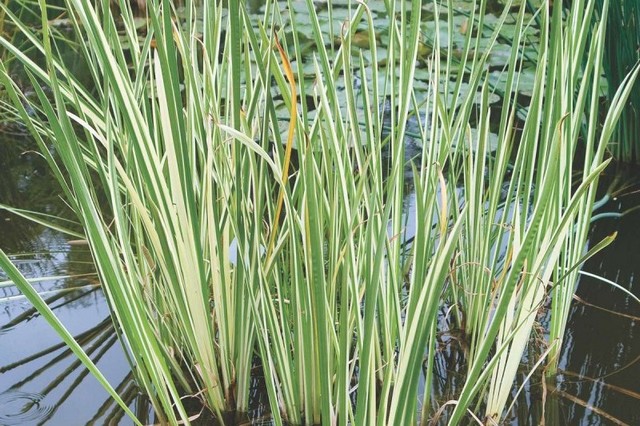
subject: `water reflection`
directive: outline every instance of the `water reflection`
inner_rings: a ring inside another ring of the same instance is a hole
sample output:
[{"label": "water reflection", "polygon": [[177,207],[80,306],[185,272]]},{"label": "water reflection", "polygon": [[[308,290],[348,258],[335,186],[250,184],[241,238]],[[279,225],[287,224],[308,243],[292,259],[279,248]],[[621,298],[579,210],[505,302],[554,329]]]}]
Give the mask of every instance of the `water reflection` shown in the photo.
[{"label": "water reflection", "polygon": [[[90,375],[73,353],[62,343],[57,335],[51,328],[30,306],[23,298],[10,301],[3,301],[0,313],[0,351],[3,355],[0,370],[2,381],[0,388],[0,424],[13,425],[46,424],[84,424],[93,419],[101,419],[97,424],[105,424],[108,416],[122,416],[122,412],[94,377]],[[91,358],[111,382],[124,390],[128,389],[129,401],[133,402],[137,392],[128,367],[109,316],[107,304],[101,292],[96,287],[65,293],[58,293],[48,300],[50,306]]]},{"label": "water reflection", "polygon": [[[542,421],[552,425],[599,425],[604,424],[635,425],[640,423],[640,339],[636,330],[640,315],[640,306],[627,294],[593,278],[582,276],[570,312],[559,367],[559,375],[551,382],[543,382],[541,370],[537,371],[526,386],[526,392],[519,396],[518,402],[512,412],[512,423],[521,425],[538,424]],[[619,232],[615,242],[583,265],[584,270],[614,281],[638,296],[636,278],[640,272],[640,264],[638,254],[640,231],[637,224],[640,219],[640,211],[618,219],[603,219],[593,225],[590,237],[591,244],[595,244],[614,232]],[[621,212],[631,207],[640,205],[640,197],[636,195],[622,198],[605,206],[604,210],[611,212]],[[530,354],[526,355],[523,362],[533,364],[539,355],[532,350],[533,345],[529,345]],[[531,367],[523,367],[518,381],[523,381]],[[543,328],[548,323],[548,311],[540,319]]]},{"label": "water reflection", "polygon": [[[100,384],[86,370],[53,330],[11,283],[0,272],[0,338],[0,376],[0,425],[80,424],[93,423],[100,424],[117,423],[123,414]],[[65,236],[2,210],[0,217],[0,248],[10,253],[17,266],[26,277],[39,279],[33,284],[56,314],[110,381],[133,406],[138,393],[109,315],[108,306],[95,278],[90,255],[86,246],[69,243]],[[0,165],[6,177],[0,181],[0,203],[52,213],[57,213],[65,210],[57,195],[60,191],[51,177],[47,176],[40,157],[32,153],[28,141],[19,139],[0,140]],[[68,274],[75,278],[59,278]]]},{"label": "water reflection", "polygon": [[[619,421],[628,424],[640,424],[640,334],[637,329],[640,318],[640,306],[627,294],[593,278],[582,276],[577,294],[578,298],[574,303],[569,319],[566,337],[566,348],[563,353],[560,366],[564,371],[558,386],[559,395],[563,401],[559,404],[563,415],[568,421],[589,424],[615,423]],[[596,242],[614,232],[619,232],[613,245],[587,262],[584,269],[619,283],[635,295],[640,295],[637,279],[640,274],[640,262],[639,253],[640,229],[637,225],[640,218],[640,211],[619,219],[604,219],[594,224],[591,241]],[[610,211],[621,211],[640,204],[638,195],[617,200],[608,206]]]}]

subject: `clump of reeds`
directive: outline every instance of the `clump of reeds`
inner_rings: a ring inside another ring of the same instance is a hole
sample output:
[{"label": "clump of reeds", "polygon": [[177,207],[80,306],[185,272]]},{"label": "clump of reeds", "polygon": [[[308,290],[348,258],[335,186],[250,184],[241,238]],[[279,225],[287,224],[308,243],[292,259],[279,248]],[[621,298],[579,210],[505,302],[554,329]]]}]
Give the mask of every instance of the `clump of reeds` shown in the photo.
[{"label": "clump of reeds", "polygon": [[[451,408],[450,422],[456,424],[473,409],[496,422],[502,416],[518,365],[545,293],[553,292],[555,314],[549,352],[558,350],[576,268],[581,264],[597,178],[606,165],[604,152],[631,85],[624,80],[600,132],[596,121],[598,88],[605,29],[601,22],[587,44],[593,1],[574,0],[568,19],[542,6],[534,91],[529,108],[519,112],[512,95],[505,96],[497,113],[488,102],[487,61],[512,4],[508,5],[484,44],[468,30],[461,56],[434,34],[434,53],[425,64],[432,77],[426,94],[413,89],[420,43],[422,1],[386,3],[388,20],[387,67],[378,62],[379,40],[369,37],[370,63],[352,44],[356,28],[377,31],[366,3],[352,3],[336,48],[332,31],[323,29],[313,0],[306,1],[305,19],[317,48],[313,55],[311,85],[301,64],[304,54],[296,28],[302,19],[290,1],[288,15],[268,0],[260,25],[254,26],[239,0],[188,4],[180,17],[169,0],[147,2],[149,21],[141,36],[125,3],[119,29],[109,7],[94,7],[88,0],[67,0],[67,8],[95,84],[87,91],[62,64],[43,9],[42,39],[25,26],[20,28],[47,60],[39,65],[3,38],[0,43],[27,67],[38,100],[25,100],[1,64],[0,77],[22,119],[40,145],[83,229],[139,384],[148,393],[163,422],[190,422],[181,397],[195,394],[210,411],[246,410],[253,352],[259,350],[275,423],[409,424]],[[446,299],[452,305],[452,323],[463,328],[469,342],[466,381],[456,402],[433,408],[430,392],[438,329],[438,309]],[[406,219],[404,142],[410,117],[416,117],[423,153],[413,165],[416,215]],[[529,21],[522,4],[516,20],[505,94],[517,93]],[[0,264],[99,378],[99,372],[3,253]],[[433,2],[436,24],[452,40],[454,8]],[[588,127],[578,181],[573,167],[581,126]],[[469,24],[483,29],[486,2],[475,2]],[[498,147],[494,152],[488,144],[492,114],[499,114]],[[525,118],[522,133],[513,132],[516,112]],[[297,170],[291,175],[290,157],[294,146],[298,156]],[[393,99],[389,117],[383,117],[383,100]],[[314,98],[314,112],[300,99]],[[284,100],[276,111],[274,91]],[[391,165],[382,167],[383,150]],[[415,233],[406,236],[408,219]],[[359,87],[351,75],[363,76]],[[29,115],[27,103],[39,113]]]}]

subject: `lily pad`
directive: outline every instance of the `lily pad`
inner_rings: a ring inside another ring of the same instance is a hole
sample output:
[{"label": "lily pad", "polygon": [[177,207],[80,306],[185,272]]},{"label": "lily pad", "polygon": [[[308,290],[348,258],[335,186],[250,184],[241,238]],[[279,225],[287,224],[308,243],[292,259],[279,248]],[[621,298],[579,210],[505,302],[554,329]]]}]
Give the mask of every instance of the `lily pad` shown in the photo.
[{"label": "lily pad", "polygon": [[[528,96],[532,96],[535,83],[535,76],[536,70],[533,68],[526,68],[519,72],[517,86],[514,84],[513,92]],[[499,71],[495,71],[489,74],[489,82],[498,89],[504,91],[506,88],[507,73]]]}]

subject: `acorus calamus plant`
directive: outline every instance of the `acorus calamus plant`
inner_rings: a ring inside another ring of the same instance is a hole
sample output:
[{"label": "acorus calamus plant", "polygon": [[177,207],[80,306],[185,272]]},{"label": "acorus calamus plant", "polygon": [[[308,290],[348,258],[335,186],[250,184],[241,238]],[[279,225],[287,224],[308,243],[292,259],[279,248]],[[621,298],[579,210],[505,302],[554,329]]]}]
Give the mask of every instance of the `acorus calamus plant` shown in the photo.
[{"label": "acorus calamus plant", "polygon": [[[522,1],[515,22],[515,36],[505,73],[506,88],[499,109],[490,104],[487,63],[514,4],[510,0],[482,46],[476,34],[484,31],[486,0],[470,1],[472,11],[461,56],[440,37],[454,38],[453,2],[433,1],[437,31],[431,37],[422,33],[422,1],[384,2],[388,19],[388,43],[369,36],[366,56],[354,41],[357,30],[377,31],[367,2],[347,2],[348,16],[339,33],[325,30],[314,1],[265,2],[260,23],[255,25],[241,0],[188,2],[179,11],[170,0],[148,1],[145,31],[139,31],[127,1],[120,1],[117,15],[107,1],[67,0],[65,4],[81,54],[90,66],[92,86],[81,85],[58,56],[60,40],[51,36],[46,0],[40,0],[43,21],[37,34],[6,9],[2,9],[45,60],[38,63],[2,37],[0,43],[26,70],[37,97],[26,99],[2,64],[0,79],[18,115],[34,137],[82,227],[138,383],[149,396],[161,423],[192,422],[182,397],[193,396],[222,420],[225,410],[247,411],[253,354],[261,360],[274,424],[409,424],[447,418],[452,425],[469,416],[488,423],[500,421],[537,314],[547,293],[553,300],[551,340],[536,364],[556,361],[577,270],[590,253],[584,250],[598,176],[607,165],[604,151],[639,70],[620,84],[601,130],[596,124],[605,22],[598,22],[590,39],[594,1],[574,0],[566,18],[546,0],[540,5],[535,82],[531,103],[526,109],[514,103],[532,22]],[[451,307],[448,325],[462,328],[468,343],[466,381],[458,398],[440,406],[431,392],[443,303]],[[3,252],[0,265],[137,423],[131,411]],[[409,167],[404,163],[408,121],[413,120],[419,130],[423,154]],[[309,24],[316,49],[308,60],[296,27]],[[405,185],[410,178],[415,186],[415,215],[407,216]],[[416,90],[414,77],[419,65],[431,74],[428,90]],[[434,55],[418,62],[418,51],[425,42],[432,42]],[[578,143],[584,143],[578,180],[574,168]],[[490,147],[490,126],[498,121],[498,146]],[[514,131],[516,115],[525,123],[521,132]],[[298,156],[295,171],[291,159],[293,148]],[[384,47],[387,61],[377,60]],[[314,109],[301,100],[314,99]],[[300,65],[309,60],[311,73]],[[329,17],[336,6],[327,3]]]}]

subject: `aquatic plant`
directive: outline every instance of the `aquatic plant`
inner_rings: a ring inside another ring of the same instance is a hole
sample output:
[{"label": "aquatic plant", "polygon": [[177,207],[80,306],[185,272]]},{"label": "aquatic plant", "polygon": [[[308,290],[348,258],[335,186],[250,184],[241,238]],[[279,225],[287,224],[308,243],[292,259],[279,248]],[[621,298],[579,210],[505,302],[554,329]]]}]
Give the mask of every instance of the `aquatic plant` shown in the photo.
[{"label": "aquatic plant", "polygon": [[[620,0],[611,4],[607,15],[607,25],[609,29],[606,36],[606,47],[604,51],[604,75],[608,84],[608,98],[613,99],[616,89],[630,71],[640,60],[640,4],[633,0]],[[633,90],[622,113],[618,124],[612,137],[614,142],[609,145],[613,157],[620,161],[630,163],[640,163],[640,83],[636,83]],[[600,19],[600,12],[603,8],[604,0],[597,0],[597,14]]]},{"label": "aquatic plant", "polygon": [[[140,33],[127,2],[120,2],[121,14],[115,17],[107,1],[67,0],[66,6],[94,83],[88,91],[64,65],[42,1],[42,39],[7,9],[3,9],[47,61],[41,66],[2,37],[0,44],[27,68],[37,99],[25,99],[2,64],[0,78],[16,110],[39,145],[83,229],[138,383],[148,394],[162,422],[191,422],[182,399],[190,395],[220,417],[227,410],[246,410],[254,349],[260,355],[275,423],[408,424],[447,414],[452,425],[469,415],[499,422],[539,308],[547,292],[570,294],[582,260],[594,192],[611,130],[629,93],[632,79],[623,81],[600,133],[594,121],[604,33],[602,22],[587,44],[593,2],[575,0],[566,21],[542,3],[533,98],[521,117],[525,128],[515,132],[515,97],[525,60],[522,53],[529,24],[523,1],[515,21],[516,35],[505,70],[506,93],[498,110],[491,106],[487,66],[500,31],[510,18],[510,1],[488,36],[481,36],[487,1],[473,2],[461,55],[451,41],[456,31],[453,2],[433,2],[436,29],[432,56],[422,58],[422,1],[384,2],[388,26],[384,48],[376,37],[356,40],[356,33],[376,34],[371,3],[347,3],[346,18],[335,31],[332,15],[339,9],[328,3],[328,32],[312,0],[300,4],[265,2],[262,21],[254,25],[241,0],[189,4],[179,13],[170,0],[147,2],[148,21]],[[451,309],[445,324],[462,328],[469,343],[467,380],[457,400],[436,407],[430,391],[443,303]],[[3,252],[0,265],[130,415],[134,416]],[[422,154],[406,166],[405,141],[410,120],[420,136]],[[573,172],[578,135],[586,116],[588,131],[578,180]],[[311,43],[316,46],[306,69],[301,27],[311,28]],[[563,313],[558,313],[552,341],[540,359],[560,346]],[[415,184],[415,216],[407,216],[405,183]],[[419,65],[431,77],[424,92],[414,88]],[[499,111],[497,147],[489,143],[494,111]],[[562,307],[567,297],[555,296]]]}]

